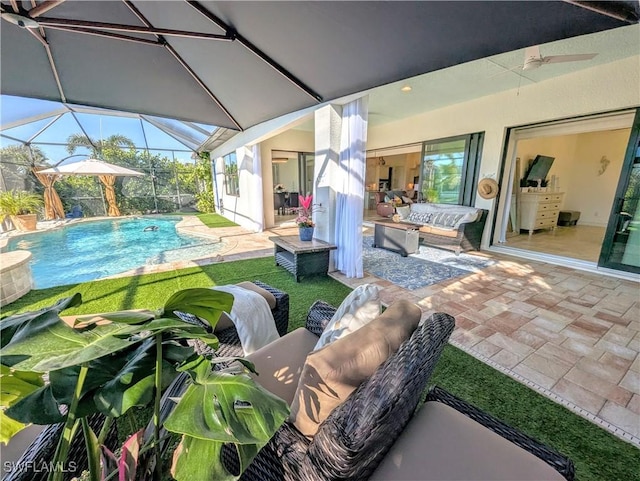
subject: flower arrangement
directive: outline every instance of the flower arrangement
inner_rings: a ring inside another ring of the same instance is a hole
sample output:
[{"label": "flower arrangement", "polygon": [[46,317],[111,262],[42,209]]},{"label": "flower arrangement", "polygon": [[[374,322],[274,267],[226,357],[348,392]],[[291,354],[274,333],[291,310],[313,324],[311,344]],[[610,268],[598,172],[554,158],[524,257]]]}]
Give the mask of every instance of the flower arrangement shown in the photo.
[{"label": "flower arrangement", "polygon": [[314,227],[314,224],[312,220],[312,196],[311,194],[307,196],[299,195],[299,202],[301,206],[298,209],[298,215],[295,221],[298,227]]}]

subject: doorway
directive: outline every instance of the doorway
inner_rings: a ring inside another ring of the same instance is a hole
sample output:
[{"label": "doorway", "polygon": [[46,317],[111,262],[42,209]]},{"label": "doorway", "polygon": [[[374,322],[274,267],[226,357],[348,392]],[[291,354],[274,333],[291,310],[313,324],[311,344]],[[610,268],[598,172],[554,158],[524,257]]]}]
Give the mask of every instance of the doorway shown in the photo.
[{"label": "doorway", "polygon": [[503,170],[501,192],[492,244],[523,251],[564,258],[597,266],[602,252],[614,202],[623,173],[635,112],[628,111],[585,118],[512,129],[509,133],[506,159]]}]

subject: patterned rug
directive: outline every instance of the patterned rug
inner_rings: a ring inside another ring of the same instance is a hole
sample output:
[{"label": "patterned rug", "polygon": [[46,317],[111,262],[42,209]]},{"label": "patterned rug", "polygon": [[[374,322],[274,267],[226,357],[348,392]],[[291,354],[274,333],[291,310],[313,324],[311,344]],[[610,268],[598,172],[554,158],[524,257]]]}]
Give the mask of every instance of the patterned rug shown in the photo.
[{"label": "patterned rug", "polygon": [[418,253],[403,257],[397,253],[379,248],[372,248],[373,236],[365,236],[363,254],[364,271],[389,281],[406,289],[414,290],[452,278],[467,275],[472,272],[477,272],[493,264],[494,261],[475,255],[464,253],[456,256],[453,251],[428,247],[421,245]]}]

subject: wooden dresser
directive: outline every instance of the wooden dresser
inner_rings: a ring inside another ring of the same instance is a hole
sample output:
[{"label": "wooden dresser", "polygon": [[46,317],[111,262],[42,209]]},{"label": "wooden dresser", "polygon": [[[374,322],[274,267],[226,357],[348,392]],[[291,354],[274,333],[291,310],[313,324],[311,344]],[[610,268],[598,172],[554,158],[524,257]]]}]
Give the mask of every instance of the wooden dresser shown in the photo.
[{"label": "wooden dresser", "polygon": [[545,192],[528,192],[519,194],[519,209],[520,229],[528,230],[530,236],[536,229],[555,229],[557,225],[558,217],[562,202],[564,193],[558,192],[549,193]]}]

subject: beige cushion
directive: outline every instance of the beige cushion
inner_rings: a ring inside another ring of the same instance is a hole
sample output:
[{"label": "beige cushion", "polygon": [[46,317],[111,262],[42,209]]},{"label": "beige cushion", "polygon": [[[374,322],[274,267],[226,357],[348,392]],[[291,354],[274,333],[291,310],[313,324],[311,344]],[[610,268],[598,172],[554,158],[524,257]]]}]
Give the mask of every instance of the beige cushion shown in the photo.
[{"label": "beige cushion", "polygon": [[420,232],[428,233],[453,238],[457,237],[458,231],[451,228],[447,228],[437,227],[429,225],[424,225],[419,228]]},{"label": "beige cushion", "polygon": [[410,422],[369,479],[369,481],[399,481],[490,480],[535,481],[567,480],[545,462],[450,407],[438,402],[427,402]]},{"label": "beige cushion", "polygon": [[299,328],[247,356],[247,359],[254,363],[258,375],[250,374],[262,387],[286,401],[288,405],[291,405],[298,383],[302,368],[308,354],[313,348],[318,339],[316,335],[304,328]]},{"label": "beige cushion", "polygon": [[[251,282],[247,281],[244,281],[237,284],[236,285],[252,291],[258,293],[264,297],[268,304],[270,309],[273,310],[276,306],[276,299],[274,295],[270,292],[262,288]],[[225,313],[223,312],[220,317],[219,320],[214,329],[214,332],[219,332],[230,327],[234,327],[234,324],[230,317]]]},{"label": "beige cushion", "polygon": [[309,355],[303,369],[291,408],[290,421],[306,436],[313,436],[321,424],[336,406],[340,405],[364,381],[369,378],[386,359],[395,352],[404,341],[410,337],[420,321],[421,311],[415,304],[405,300],[398,300],[377,318],[356,331]]}]

